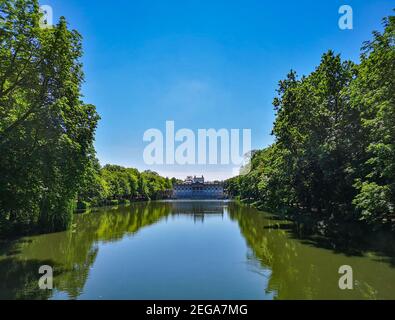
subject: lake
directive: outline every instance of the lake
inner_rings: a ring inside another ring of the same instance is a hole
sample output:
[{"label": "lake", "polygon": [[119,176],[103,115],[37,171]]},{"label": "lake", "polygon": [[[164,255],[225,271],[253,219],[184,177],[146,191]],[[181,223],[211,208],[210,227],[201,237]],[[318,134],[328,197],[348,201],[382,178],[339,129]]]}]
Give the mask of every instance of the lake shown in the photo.
[{"label": "lake", "polygon": [[[72,228],[65,232],[28,237],[3,243],[0,247],[0,299],[266,299],[395,299],[395,258],[391,253],[394,246],[379,235],[373,244],[347,240],[335,242],[321,236],[305,234],[303,225],[282,220],[274,216],[234,202],[222,201],[164,201],[147,203],[135,203],[125,207],[109,208],[76,216]],[[41,265],[52,266],[54,271],[53,290],[40,290],[38,286],[40,275],[38,271]],[[341,265],[348,265],[353,268],[354,290],[340,290],[338,283],[341,276],[338,272]],[[385,250],[377,246],[378,239],[386,243]]]}]

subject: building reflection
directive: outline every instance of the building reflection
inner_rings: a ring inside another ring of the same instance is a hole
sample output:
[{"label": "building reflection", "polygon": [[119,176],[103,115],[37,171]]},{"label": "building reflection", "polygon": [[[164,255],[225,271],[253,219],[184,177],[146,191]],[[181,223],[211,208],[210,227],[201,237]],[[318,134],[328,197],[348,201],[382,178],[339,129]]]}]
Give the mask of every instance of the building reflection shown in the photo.
[{"label": "building reflection", "polygon": [[182,215],[191,217],[195,223],[204,223],[206,219],[215,217],[219,217],[223,218],[225,214],[225,207],[226,205],[224,201],[171,201],[173,215]]}]

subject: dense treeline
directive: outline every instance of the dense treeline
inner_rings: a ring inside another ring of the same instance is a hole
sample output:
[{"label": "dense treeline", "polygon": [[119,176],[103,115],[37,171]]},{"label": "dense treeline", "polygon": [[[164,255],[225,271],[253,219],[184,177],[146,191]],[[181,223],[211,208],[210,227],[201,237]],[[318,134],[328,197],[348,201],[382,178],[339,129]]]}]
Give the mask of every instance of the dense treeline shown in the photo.
[{"label": "dense treeline", "polygon": [[85,209],[89,207],[96,207],[106,205],[113,205],[127,203],[131,201],[142,200],[155,200],[165,198],[169,196],[169,192],[172,188],[173,184],[176,180],[162,177],[154,171],[145,171],[140,173],[137,169],[131,168],[126,168],[114,165],[106,165],[102,169],[96,159],[91,165],[83,182],[82,188],[79,193],[77,205],[78,209]]},{"label": "dense treeline", "polygon": [[82,209],[92,206],[116,204],[133,200],[157,199],[165,195],[165,191],[172,187],[171,181],[149,171],[140,173],[136,170],[112,166],[101,168],[96,159],[93,144],[95,132],[99,119],[96,108],[82,101],[81,86],[84,80],[81,61],[82,53],[81,35],[76,31],[68,29],[66,20],[62,17],[55,26],[43,28],[40,24],[43,18],[37,0],[2,0],[0,4],[0,237],[12,234],[24,234],[32,232],[49,232],[63,230],[70,226],[73,214],[77,208]]},{"label": "dense treeline", "polygon": [[310,75],[299,78],[294,71],[289,72],[285,80],[279,82],[278,96],[273,101],[277,113],[273,131],[276,138],[275,143],[266,149],[254,152],[251,162],[251,170],[246,174],[228,180],[226,184],[229,194],[238,197],[263,209],[304,214],[308,214],[330,219],[363,221],[376,224],[394,224],[395,218],[395,24],[395,16],[384,19],[384,33],[374,32],[373,40],[364,44],[359,65],[349,61],[343,61],[331,51],[324,54],[320,64]]}]

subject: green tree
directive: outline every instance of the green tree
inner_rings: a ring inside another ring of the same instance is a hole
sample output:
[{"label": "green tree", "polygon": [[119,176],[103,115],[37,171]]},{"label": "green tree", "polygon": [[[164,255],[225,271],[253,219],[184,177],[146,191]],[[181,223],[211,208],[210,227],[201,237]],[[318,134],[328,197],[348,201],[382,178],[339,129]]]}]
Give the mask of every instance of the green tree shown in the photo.
[{"label": "green tree", "polygon": [[298,78],[295,72],[291,71],[284,80],[279,83],[278,94],[273,103],[277,112],[273,132],[276,139],[273,145],[254,154],[251,160],[251,171],[226,181],[226,189],[231,196],[239,197],[244,201],[265,209],[290,211],[302,214],[315,214],[320,217],[340,221],[349,220],[380,224],[393,224],[395,220],[395,52],[395,20],[393,16],[384,19],[384,33],[374,32],[373,40],[364,44],[360,65],[345,61],[331,51],[324,54],[318,67],[309,75]]},{"label": "green tree", "polygon": [[351,86],[351,95],[354,108],[360,111],[363,125],[362,132],[364,139],[359,142],[363,144],[363,158],[364,162],[362,168],[359,172],[360,175],[355,185],[359,192],[353,202],[360,211],[362,219],[371,222],[390,222],[395,213],[395,46],[395,17],[392,16],[384,20],[384,33],[374,32],[374,39],[364,45],[360,65],[358,69],[358,76]]},{"label": "green tree", "polygon": [[0,177],[0,211],[2,232],[11,231],[26,232],[32,229],[40,229],[46,231],[54,231],[67,228],[71,221],[74,202],[93,149],[92,144],[97,123],[99,119],[94,106],[82,102],[80,89],[84,78],[80,59],[82,54],[81,37],[77,31],[68,29],[66,21],[63,17],[53,28],[41,29],[39,23],[41,16],[37,0],[5,0],[0,3],[0,15],[4,22],[0,26]]}]

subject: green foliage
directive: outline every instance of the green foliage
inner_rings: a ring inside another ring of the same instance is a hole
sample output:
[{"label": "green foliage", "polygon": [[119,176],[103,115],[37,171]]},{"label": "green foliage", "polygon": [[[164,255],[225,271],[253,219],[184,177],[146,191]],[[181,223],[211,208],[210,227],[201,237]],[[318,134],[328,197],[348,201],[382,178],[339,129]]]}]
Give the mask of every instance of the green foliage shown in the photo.
[{"label": "green foliage", "polygon": [[380,221],[388,222],[394,219],[395,207],[395,48],[395,17],[392,16],[384,20],[385,32],[381,34],[375,31],[373,40],[364,45],[357,79],[352,83],[351,90],[352,104],[355,109],[359,110],[361,117],[363,140],[363,161],[355,186],[360,193],[354,198],[354,203],[361,214],[362,219],[373,222]]},{"label": "green foliage", "polygon": [[84,80],[80,59],[82,55],[81,37],[76,30],[68,30],[66,20],[62,17],[57,25],[52,28],[41,29],[39,25],[41,16],[37,0],[7,0],[0,3],[0,17],[3,22],[0,26],[0,224],[0,236],[12,233],[47,232],[63,230],[70,226],[75,209],[84,210],[90,207],[105,205],[115,205],[133,200],[145,200],[162,198],[172,185],[171,181],[151,172],[140,173],[136,170],[109,165],[101,168],[96,158],[93,143],[95,131],[99,119],[94,106],[85,104],[81,99],[81,85]]},{"label": "green foliage", "polygon": [[78,201],[77,204],[77,210],[79,210],[83,211],[88,210],[91,206],[91,204],[89,202],[85,201]]},{"label": "green foliage", "polygon": [[312,73],[299,79],[294,71],[290,72],[285,80],[279,82],[278,96],[273,100],[277,115],[273,130],[276,140],[273,145],[254,154],[251,160],[251,169],[248,173],[231,179],[226,182],[226,187],[230,195],[266,209],[314,213],[330,219],[363,220],[369,223],[383,223],[394,222],[395,197],[395,40],[395,20],[393,16],[384,20],[384,33],[375,32],[373,41],[365,43],[359,66],[349,61],[343,61],[331,51],[324,54],[320,64]]},{"label": "green foliage", "polygon": [[0,26],[0,206],[1,225],[0,234],[5,232],[54,231],[63,229],[70,225],[74,208],[74,200],[79,188],[93,150],[92,144],[97,123],[99,119],[94,106],[82,103],[80,89],[84,78],[80,59],[82,54],[81,45],[81,36],[75,31],[68,30],[66,20],[62,17],[58,24],[49,29],[40,29],[39,22],[41,17],[37,0],[7,0],[0,3],[0,12],[3,22]]},{"label": "green foliage", "polygon": [[126,168],[114,165],[107,165],[101,168],[96,159],[92,158],[90,168],[85,178],[86,182],[81,189],[78,197],[80,202],[86,202],[95,207],[106,205],[128,204],[132,201],[143,200],[154,200],[166,198],[172,188],[172,180],[162,177],[155,172],[147,171],[140,173],[137,169],[131,168]]},{"label": "green foliage", "polygon": [[112,206],[117,206],[119,204],[119,200],[115,199],[113,199],[109,201],[109,204]]}]

